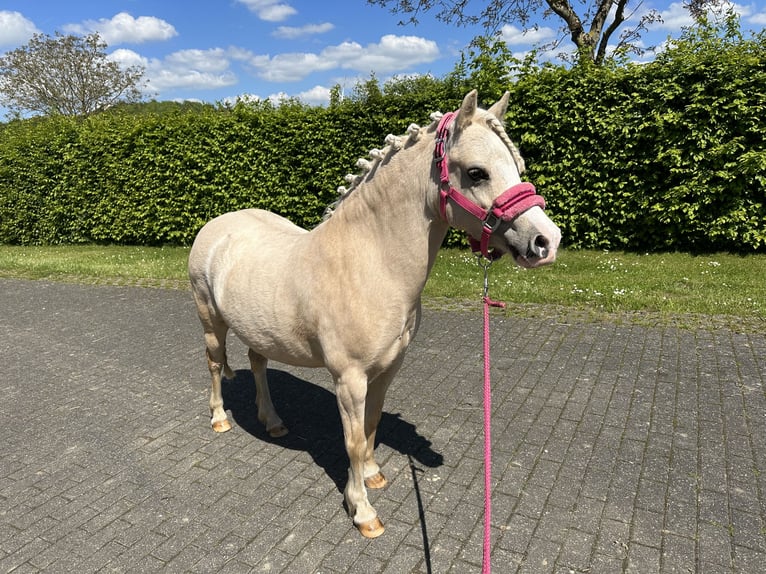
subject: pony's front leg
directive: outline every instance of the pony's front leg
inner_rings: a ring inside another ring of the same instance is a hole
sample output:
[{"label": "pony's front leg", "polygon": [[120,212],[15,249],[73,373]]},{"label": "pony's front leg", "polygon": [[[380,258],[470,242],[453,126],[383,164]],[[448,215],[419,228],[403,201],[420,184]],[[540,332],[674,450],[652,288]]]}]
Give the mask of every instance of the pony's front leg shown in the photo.
[{"label": "pony's front leg", "polygon": [[381,419],[383,405],[387,390],[393,378],[398,371],[403,359],[403,355],[399,359],[370,383],[367,391],[365,421],[366,446],[364,480],[366,487],[372,489],[384,488],[387,484],[387,480],[381,470],[375,459],[374,454],[377,428]]},{"label": "pony's front leg", "polygon": [[383,533],[384,527],[375,510],[369,502],[364,482],[367,450],[367,439],[365,428],[367,385],[367,377],[363,372],[353,371],[344,373],[336,379],[336,394],[343,427],[345,443],[350,462],[348,481],[344,493],[349,513],[353,518],[354,523],[363,536],[375,539]]},{"label": "pony's front leg", "polygon": [[267,367],[268,359],[249,348],[248,355],[256,386],[256,401],[259,421],[265,426],[268,433],[275,438],[281,437],[287,434],[288,430],[281,419],[278,415],[272,401],[270,394],[267,377]]}]

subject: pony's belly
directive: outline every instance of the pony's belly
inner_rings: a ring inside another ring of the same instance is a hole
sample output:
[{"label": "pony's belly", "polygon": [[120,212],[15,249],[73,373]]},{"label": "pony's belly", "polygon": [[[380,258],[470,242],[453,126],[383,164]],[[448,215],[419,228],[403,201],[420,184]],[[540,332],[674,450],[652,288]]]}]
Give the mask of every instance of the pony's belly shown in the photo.
[{"label": "pony's belly", "polygon": [[249,333],[236,328],[232,330],[244,344],[257,353],[269,359],[293,366],[314,368],[325,366],[322,356],[313,349],[309,341],[292,339],[288,341],[272,337],[265,337],[263,333]]},{"label": "pony's belly", "polygon": [[322,359],[310,355],[291,352],[284,352],[283,350],[275,349],[266,352],[256,351],[262,354],[269,359],[292,366],[299,367],[315,368],[325,366]]}]

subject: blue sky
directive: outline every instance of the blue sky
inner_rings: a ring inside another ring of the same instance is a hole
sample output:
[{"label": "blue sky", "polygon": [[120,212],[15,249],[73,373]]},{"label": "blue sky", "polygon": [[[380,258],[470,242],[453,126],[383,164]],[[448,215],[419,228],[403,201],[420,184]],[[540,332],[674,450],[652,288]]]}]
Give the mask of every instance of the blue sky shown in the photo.
[{"label": "blue sky", "polygon": [[[483,30],[443,24],[427,12],[417,25],[398,26],[400,16],[361,0],[328,3],[320,0],[5,0],[0,5],[0,53],[24,45],[35,32],[84,34],[96,31],[107,41],[110,57],[124,64],[141,64],[146,68],[147,96],[162,100],[190,99],[214,102],[245,95],[260,98],[297,97],[310,104],[326,103],[332,85],[350,87],[374,73],[381,82],[395,75],[430,73],[439,77],[451,71],[471,39]],[[678,36],[682,27],[692,22],[680,3],[667,0],[646,0],[637,9],[637,15],[654,8],[661,13],[664,22],[654,24],[643,39],[644,46],[661,45],[668,36]],[[517,24],[504,27],[503,35],[514,54],[522,55],[536,45],[556,39],[560,22],[556,17],[538,21],[538,29],[523,35]],[[762,30],[766,24],[766,0],[760,0],[747,4],[734,4],[745,30]],[[559,50],[570,47],[567,39]],[[641,2],[632,0],[634,9]]]}]

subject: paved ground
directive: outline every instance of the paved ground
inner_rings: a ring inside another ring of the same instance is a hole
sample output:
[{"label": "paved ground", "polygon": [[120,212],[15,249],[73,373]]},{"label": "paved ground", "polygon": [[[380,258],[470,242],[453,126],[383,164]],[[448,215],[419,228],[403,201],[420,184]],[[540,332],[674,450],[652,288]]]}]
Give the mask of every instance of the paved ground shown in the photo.
[{"label": "paved ground", "polygon": [[[370,495],[388,528],[381,538],[370,542],[357,535],[341,504],[347,462],[341,443],[340,424],[327,372],[271,366],[273,397],[292,434],[281,440],[268,439],[254,414],[254,390],[243,346],[232,340],[230,358],[238,377],[225,385],[225,401],[235,423],[233,431],[217,436],[208,427],[206,370],[199,327],[188,292],[0,280],[0,572],[73,572],[468,573],[480,572],[482,523],[481,386],[480,313],[429,312],[387,399],[378,454],[391,485]],[[493,571],[497,573],[766,573],[766,337],[722,331],[688,331],[623,325],[506,318],[493,316],[494,447]]]}]

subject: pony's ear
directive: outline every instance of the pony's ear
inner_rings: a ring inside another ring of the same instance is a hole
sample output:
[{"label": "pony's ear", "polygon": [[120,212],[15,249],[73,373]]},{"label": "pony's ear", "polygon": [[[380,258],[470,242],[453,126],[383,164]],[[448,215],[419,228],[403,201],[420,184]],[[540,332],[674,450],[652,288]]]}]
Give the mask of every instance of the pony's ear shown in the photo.
[{"label": "pony's ear", "polygon": [[470,123],[475,113],[478,106],[478,94],[476,90],[471,90],[465,97],[462,103],[455,120],[455,126],[457,131]]},{"label": "pony's ear", "polygon": [[506,91],[503,95],[488,111],[498,119],[499,121],[504,122],[504,118],[507,111],[508,104],[510,92]]}]

